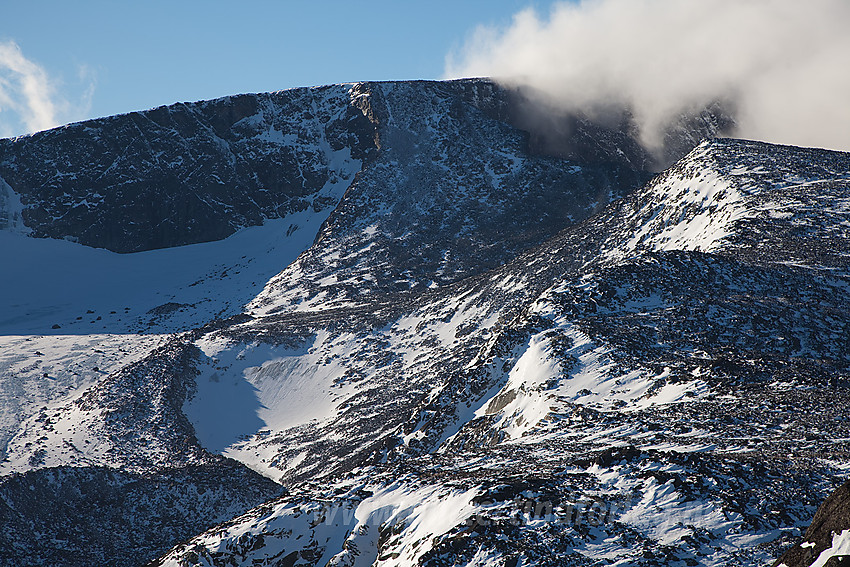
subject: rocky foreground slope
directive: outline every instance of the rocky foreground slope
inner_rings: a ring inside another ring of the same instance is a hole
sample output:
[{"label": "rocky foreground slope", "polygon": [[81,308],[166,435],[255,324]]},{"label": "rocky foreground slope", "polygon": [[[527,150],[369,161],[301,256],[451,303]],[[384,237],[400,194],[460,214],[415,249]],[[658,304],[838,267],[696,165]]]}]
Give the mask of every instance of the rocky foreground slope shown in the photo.
[{"label": "rocky foreground slope", "polygon": [[[4,322],[2,493],[3,560],[11,564],[321,565],[750,565],[770,563],[797,540],[820,502],[844,480],[850,465],[848,267],[850,252],[850,154],[724,139],[705,142],[648,183],[652,160],[623,129],[576,121],[586,146],[570,155],[540,155],[513,120],[515,99],[485,80],[447,83],[372,83],[226,99],[66,127],[93,145],[138,126],[130,141],[182,138],[180,144],[109,150],[92,165],[83,154],[62,157],[90,178],[65,185],[53,165],[33,174],[27,160],[62,155],[61,130],[0,143],[8,242],[50,257],[55,243],[31,237],[69,238],[121,252],[203,241],[265,220],[265,224],[186,251],[224,250],[235,263],[198,263],[196,276],[170,280],[154,298],[140,291],[113,306],[92,296],[40,313],[37,297],[11,302]],[[185,203],[145,217],[132,204],[151,190]],[[174,252],[156,250],[126,255],[128,265],[169,266]],[[59,190],[77,205],[43,213]],[[688,136],[715,135],[717,121],[706,118]],[[86,260],[94,271],[116,260],[106,251]],[[104,200],[78,205],[95,181]],[[125,185],[136,196],[125,203],[113,197]]]}]

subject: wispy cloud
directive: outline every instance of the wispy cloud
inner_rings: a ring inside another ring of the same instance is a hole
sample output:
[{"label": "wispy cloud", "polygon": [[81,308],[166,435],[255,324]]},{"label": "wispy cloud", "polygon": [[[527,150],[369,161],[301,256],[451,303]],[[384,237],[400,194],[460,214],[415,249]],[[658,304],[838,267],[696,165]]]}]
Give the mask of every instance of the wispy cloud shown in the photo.
[{"label": "wispy cloud", "polygon": [[517,14],[507,29],[480,28],[471,35],[464,48],[446,58],[446,77],[490,76],[511,85],[523,85],[537,91],[546,102],[567,111],[600,112],[613,106],[628,108],[636,117],[644,142],[651,147],[663,134],[664,128],[683,113],[701,109],[715,101],[724,101],[737,111],[738,136],[781,143],[818,146],[850,150],[850,73],[846,64],[850,59],[850,4],[846,0],[604,0],[588,0],[578,3],[557,3],[546,18],[529,9]]},{"label": "wispy cloud", "polygon": [[58,90],[56,81],[51,78],[42,66],[26,57],[19,46],[13,41],[0,42],[0,136],[10,136],[33,132],[51,128],[68,121],[80,118],[88,112],[95,85],[93,73],[86,67],[80,67],[80,79],[85,85],[85,89],[79,99],[73,102]]}]

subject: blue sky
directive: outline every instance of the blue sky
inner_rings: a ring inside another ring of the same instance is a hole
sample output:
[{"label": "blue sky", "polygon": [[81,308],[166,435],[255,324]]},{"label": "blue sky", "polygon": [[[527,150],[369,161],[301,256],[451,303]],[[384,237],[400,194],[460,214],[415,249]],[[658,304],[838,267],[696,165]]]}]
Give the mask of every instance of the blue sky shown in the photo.
[{"label": "blue sky", "polygon": [[[192,101],[245,92],[259,92],[302,86],[366,80],[434,79],[441,78],[447,53],[460,47],[478,25],[507,26],[515,13],[531,5],[546,14],[552,0],[435,0],[417,2],[400,0],[360,2],[351,0],[202,2],[148,0],[144,2],[92,1],[0,0],[0,136],[17,135],[44,125],[50,112],[55,123],[137,110],[180,101]],[[22,80],[27,72],[36,88],[41,80],[44,98],[28,105]],[[41,121],[25,113],[42,112]]]}]

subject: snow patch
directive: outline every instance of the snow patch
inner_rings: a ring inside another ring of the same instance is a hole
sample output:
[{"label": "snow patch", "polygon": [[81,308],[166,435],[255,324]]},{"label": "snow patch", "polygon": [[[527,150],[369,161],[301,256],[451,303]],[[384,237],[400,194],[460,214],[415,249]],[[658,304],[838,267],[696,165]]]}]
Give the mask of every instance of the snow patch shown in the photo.
[{"label": "snow patch", "polygon": [[830,558],[840,556],[850,556],[850,530],[844,530],[839,534],[833,534],[833,540],[830,548],[822,552],[811,566],[812,567],[823,567],[826,565]]},{"label": "snow patch", "polygon": [[205,338],[196,344],[209,357],[201,366],[195,395],[184,404],[183,411],[193,425],[199,441],[208,450],[229,456],[268,476],[275,478],[280,474],[276,445],[264,446],[261,441],[266,437],[303,425],[333,419],[342,405],[355,390],[345,380],[347,354],[353,347],[354,335],[333,335],[326,331],[321,331],[300,346],[275,346],[263,343],[228,343],[219,339]]},{"label": "snow patch", "polygon": [[0,231],[7,231],[19,234],[27,234],[31,232],[29,228],[25,226],[22,214],[24,208],[19,196],[0,176]]},{"label": "snow patch", "polygon": [[[0,274],[0,334],[25,334],[150,333],[179,331],[199,326],[216,317],[226,317],[240,312],[266,281],[290,263],[311,244],[325,216],[309,209],[280,219],[269,220],[262,226],[243,229],[225,240],[129,254],[119,254],[60,240],[31,238],[0,230],[0,265],[7,266]],[[287,228],[295,223],[302,228],[287,235]]]}]

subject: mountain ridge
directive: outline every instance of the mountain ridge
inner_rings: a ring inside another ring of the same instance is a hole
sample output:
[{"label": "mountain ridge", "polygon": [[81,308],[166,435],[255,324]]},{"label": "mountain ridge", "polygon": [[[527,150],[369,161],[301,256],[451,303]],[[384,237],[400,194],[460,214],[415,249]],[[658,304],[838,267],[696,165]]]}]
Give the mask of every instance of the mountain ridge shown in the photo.
[{"label": "mountain ridge", "polygon": [[[144,536],[146,555],[88,544],[88,561],[124,560],[166,565],[259,564],[596,564],[753,564],[773,560],[787,547],[846,466],[847,421],[843,418],[850,367],[847,273],[849,154],[725,139],[704,142],[648,183],[621,158],[589,163],[528,153],[529,136],[503,120],[511,109],[488,81],[367,83],[337,99],[354,103],[365,143],[381,146],[351,178],[332,184],[337,199],[292,233],[295,216],[285,216],[238,254],[254,254],[301,231],[303,237],[279,267],[245,304],[214,311],[191,311],[185,289],[232,290],[239,280],[226,274],[180,289],[142,317],[136,340],[99,308],[72,326],[110,325],[113,338],[60,339],[32,333],[26,340],[4,338],[3,383],[31,395],[49,385],[38,369],[86,364],[88,375],[71,395],[56,393],[9,414],[0,485],[14,525],[73,531],[73,520],[46,522],[18,488],[28,484],[55,504],[43,481],[60,469],[70,485],[96,470],[165,480],[123,489],[137,498],[168,502],[168,486],[187,486],[177,505],[146,510],[117,506],[109,511]],[[22,528],[2,536],[5,548],[18,550],[18,565],[68,557],[60,543],[35,542]],[[192,504],[193,486],[212,487],[215,497]],[[224,491],[233,475],[246,479],[246,491]],[[602,145],[615,152],[625,134],[612,132]],[[236,266],[217,266],[214,273],[249,269],[245,258]],[[166,521],[175,528],[159,538],[154,527]],[[232,499],[231,517],[222,517],[222,500]],[[233,237],[208,246],[231,246]]]}]

